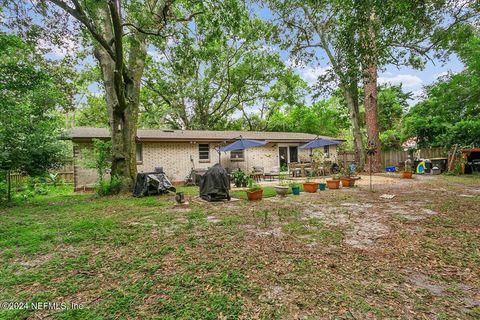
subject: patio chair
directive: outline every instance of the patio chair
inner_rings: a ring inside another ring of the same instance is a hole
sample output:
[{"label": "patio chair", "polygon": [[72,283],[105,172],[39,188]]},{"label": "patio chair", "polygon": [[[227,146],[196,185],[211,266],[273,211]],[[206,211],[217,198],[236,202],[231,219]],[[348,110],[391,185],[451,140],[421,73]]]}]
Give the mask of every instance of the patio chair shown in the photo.
[{"label": "patio chair", "polygon": [[294,177],[299,177],[301,174],[301,167],[300,169],[297,165],[299,164],[297,162],[293,162],[289,164],[289,171],[293,178]]},{"label": "patio chair", "polygon": [[264,173],[264,178],[265,180],[268,176],[269,178],[269,180],[273,180],[275,177],[279,177],[280,173],[280,167],[278,166],[275,167],[274,166],[270,172],[268,172]]},{"label": "patio chair", "polygon": [[306,176],[309,177],[316,174],[315,170],[311,167],[305,167],[305,170],[304,168]]},{"label": "patio chair", "polygon": [[264,167],[258,166],[253,166],[253,169],[250,175],[250,177],[257,181],[257,182],[261,180],[261,179],[264,175]]}]

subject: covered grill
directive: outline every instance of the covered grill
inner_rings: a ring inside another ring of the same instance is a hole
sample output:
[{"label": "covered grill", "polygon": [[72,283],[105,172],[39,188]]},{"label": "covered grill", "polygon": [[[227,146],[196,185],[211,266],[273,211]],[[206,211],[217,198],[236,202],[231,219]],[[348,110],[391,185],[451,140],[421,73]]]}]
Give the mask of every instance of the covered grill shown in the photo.
[{"label": "covered grill", "polygon": [[152,172],[148,173],[138,173],[137,175],[136,182],[133,193],[133,196],[138,197],[163,194],[169,191],[175,192],[176,190],[163,172]]},{"label": "covered grill", "polygon": [[230,186],[229,176],[224,168],[219,164],[217,164],[212,167],[201,177],[200,184],[200,197],[207,201],[215,201],[230,200],[229,190]]}]

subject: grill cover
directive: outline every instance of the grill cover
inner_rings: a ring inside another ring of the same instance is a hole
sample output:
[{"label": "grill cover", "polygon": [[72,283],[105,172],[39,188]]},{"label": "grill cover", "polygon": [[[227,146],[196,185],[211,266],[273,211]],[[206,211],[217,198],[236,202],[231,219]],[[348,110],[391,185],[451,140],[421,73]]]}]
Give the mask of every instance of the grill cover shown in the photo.
[{"label": "grill cover", "polygon": [[136,182],[133,193],[133,196],[138,197],[153,195],[163,194],[169,191],[175,192],[176,190],[163,172],[153,172],[151,173],[138,173],[137,175]]},{"label": "grill cover", "polygon": [[230,184],[229,177],[225,169],[219,164],[215,164],[214,166],[207,170],[207,172],[201,177],[200,182],[200,197],[207,201],[215,201],[230,200],[229,192]]}]

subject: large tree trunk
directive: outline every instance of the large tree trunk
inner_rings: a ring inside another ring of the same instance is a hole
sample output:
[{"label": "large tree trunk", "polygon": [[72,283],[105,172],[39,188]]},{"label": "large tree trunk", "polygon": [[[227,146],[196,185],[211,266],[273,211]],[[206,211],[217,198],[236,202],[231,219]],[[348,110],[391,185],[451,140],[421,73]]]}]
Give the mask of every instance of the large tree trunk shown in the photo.
[{"label": "large tree trunk", "polygon": [[104,86],[110,126],[112,145],[112,156],[111,175],[127,177],[131,179],[133,184],[136,174],[135,150],[132,150],[135,145],[136,129],[136,118],[138,115],[138,104],[130,102],[124,110],[120,110],[118,99],[115,88],[115,64],[112,58],[101,48],[95,48],[95,55],[101,67]]},{"label": "large tree trunk", "polygon": [[[100,64],[105,91],[111,133],[112,147],[112,155],[111,176],[119,176],[127,178],[126,187],[130,187],[134,184],[137,172],[136,155],[136,140],[141,80],[143,74],[146,51],[145,36],[140,34],[130,35],[128,63],[123,65],[124,54],[122,46],[114,46],[117,60],[117,64],[110,54],[102,46],[95,46],[94,54]],[[105,5],[102,9],[103,14],[102,27],[105,38],[112,41],[115,37],[118,42],[124,35],[117,30],[115,34],[110,22],[108,9]]]},{"label": "large tree trunk", "polygon": [[344,96],[350,111],[349,113],[352,127],[352,131],[354,147],[355,157],[355,161],[359,170],[362,171],[365,164],[365,154],[363,150],[363,140],[360,128],[359,113],[359,109],[358,94],[356,84],[353,88],[344,88]]},{"label": "large tree trunk", "polygon": [[364,101],[367,133],[369,141],[374,143],[376,147],[376,152],[374,156],[369,156],[367,160],[367,168],[370,168],[370,161],[372,161],[371,166],[373,172],[378,172],[381,168],[381,148],[380,144],[378,123],[377,106],[377,64],[371,63],[367,68],[365,73],[364,84],[365,97]]},{"label": "large tree trunk", "polygon": [[368,29],[364,38],[365,43],[367,47],[366,54],[363,59],[364,95],[364,102],[367,134],[369,143],[374,143],[376,150],[376,154],[367,158],[367,168],[372,170],[374,172],[379,172],[381,168],[381,148],[379,134],[377,104],[377,58],[378,60],[375,42],[376,36],[373,24],[375,23],[375,15],[373,11],[369,17],[368,24],[369,22]]},{"label": "large tree trunk", "polygon": [[[137,171],[136,156],[136,138],[139,106],[140,80],[143,73],[143,59],[137,59],[136,66],[132,72],[132,82],[119,84],[124,88],[127,99],[127,103],[125,109],[120,106],[115,88],[115,70],[115,63],[107,53],[101,48],[95,48],[95,54],[101,66],[107,104],[111,134],[112,144],[112,158],[111,175],[130,178],[130,183],[132,186],[135,181]],[[137,50],[139,55],[145,54],[145,47],[144,43],[139,43],[137,48],[132,48],[129,50]]]}]

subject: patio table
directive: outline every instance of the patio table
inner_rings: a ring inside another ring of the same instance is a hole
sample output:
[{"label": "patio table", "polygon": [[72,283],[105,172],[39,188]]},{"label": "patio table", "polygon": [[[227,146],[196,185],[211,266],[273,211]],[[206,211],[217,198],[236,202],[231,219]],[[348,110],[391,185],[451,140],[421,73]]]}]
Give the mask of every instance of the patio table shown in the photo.
[{"label": "patio table", "polygon": [[300,175],[301,177],[305,177],[306,175],[306,171],[312,168],[311,163],[292,163],[290,167],[290,171],[291,169],[292,173],[294,172],[298,172],[299,169]]}]

